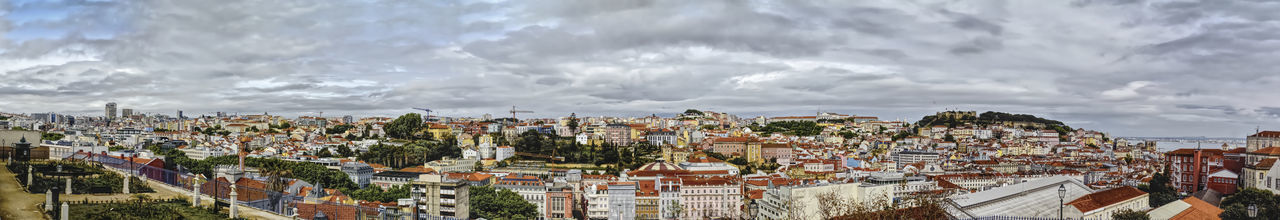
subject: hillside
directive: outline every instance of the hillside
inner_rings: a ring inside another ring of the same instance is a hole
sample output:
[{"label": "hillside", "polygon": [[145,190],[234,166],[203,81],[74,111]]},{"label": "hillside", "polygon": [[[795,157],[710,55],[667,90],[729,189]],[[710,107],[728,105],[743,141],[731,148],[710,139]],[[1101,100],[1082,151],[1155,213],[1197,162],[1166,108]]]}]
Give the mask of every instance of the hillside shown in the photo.
[{"label": "hillside", "polygon": [[989,111],[976,115],[971,112],[963,112],[949,111],[931,115],[925,116],[916,124],[923,127],[941,125],[949,127],[957,127],[969,123],[980,126],[996,124],[1003,124],[1013,126],[1020,126],[1041,129],[1047,129],[1059,131],[1061,135],[1073,129],[1060,121],[1043,118],[1027,114],[1015,114]]}]

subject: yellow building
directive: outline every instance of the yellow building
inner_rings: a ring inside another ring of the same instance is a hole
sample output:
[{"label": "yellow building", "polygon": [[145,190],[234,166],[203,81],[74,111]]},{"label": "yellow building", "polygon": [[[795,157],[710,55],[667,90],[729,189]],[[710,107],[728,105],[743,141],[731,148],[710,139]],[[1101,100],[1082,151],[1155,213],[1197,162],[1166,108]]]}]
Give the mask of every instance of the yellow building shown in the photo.
[{"label": "yellow building", "polygon": [[435,140],[439,140],[445,137],[449,134],[451,133],[451,129],[447,126],[438,124],[430,124],[428,127],[427,131]]},{"label": "yellow building", "polygon": [[761,152],[761,142],[749,142],[746,147],[746,158],[749,163],[759,163],[763,162],[763,158]]}]

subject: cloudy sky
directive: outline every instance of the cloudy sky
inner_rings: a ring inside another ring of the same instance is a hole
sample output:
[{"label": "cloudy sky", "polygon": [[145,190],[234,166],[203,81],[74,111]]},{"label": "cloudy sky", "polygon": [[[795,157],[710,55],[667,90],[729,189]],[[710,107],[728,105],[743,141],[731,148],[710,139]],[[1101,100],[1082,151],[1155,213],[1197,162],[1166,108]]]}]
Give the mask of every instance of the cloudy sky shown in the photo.
[{"label": "cloudy sky", "polygon": [[412,107],[429,107],[449,116],[503,115],[513,105],[536,112],[530,116],[599,115],[668,115],[689,108],[735,113],[742,116],[811,114],[820,111],[909,119],[948,109],[1031,113],[1122,136],[1245,136],[1258,127],[1280,130],[1280,75],[1275,73],[1280,57],[1280,3],[1263,1],[1154,1],[1132,0],[1027,1],[913,1],[891,0],[847,1],[517,1],[293,0],[241,1],[79,0],[57,1],[0,0],[0,112],[55,112],[86,115],[99,114],[107,101],[144,112],[202,114],[214,112],[268,112],[285,115],[313,114],[396,115],[410,112]]}]

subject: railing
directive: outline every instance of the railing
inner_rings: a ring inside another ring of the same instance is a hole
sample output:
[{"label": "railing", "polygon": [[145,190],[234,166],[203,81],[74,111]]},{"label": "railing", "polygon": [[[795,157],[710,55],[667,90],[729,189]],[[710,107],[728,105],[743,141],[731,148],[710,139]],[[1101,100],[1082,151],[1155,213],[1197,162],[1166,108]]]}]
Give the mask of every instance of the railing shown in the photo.
[{"label": "railing", "polygon": [[[1003,216],[988,216],[986,217],[982,217],[966,219],[967,220],[1061,220],[1058,218],[1052,218],[1030,217]],[[1108,218],[1066,218],[1064,219],[1077,220],[1099,220],[1110,219]]]},{"label": "railing", "polygon": [[[193,174],[180,172],[145,165],[135,162],[147,162],[145,161],[132,161],[100,155],[94,155],[88,160],[100,163],[106,167],[184,190],[183,195],[190,195],[195,180]],[[237,185],[236,190],[237,195],[236,204],[253,208],[283,216],[291,216],[295,214],[294,209],[300,204],[305,203],[305,198],[297,195],[260,188]],[[230,203],[231,183],[211,180],[202,181],[198,190],[199,194],[215,198],[219,202]],[[383,209],[322,201],[315,201],[310,204],[338,206],[337,210],[352,210],[363,218],[369,216],[382,216]],[[332,216],[339,213],[325,213]]]}]

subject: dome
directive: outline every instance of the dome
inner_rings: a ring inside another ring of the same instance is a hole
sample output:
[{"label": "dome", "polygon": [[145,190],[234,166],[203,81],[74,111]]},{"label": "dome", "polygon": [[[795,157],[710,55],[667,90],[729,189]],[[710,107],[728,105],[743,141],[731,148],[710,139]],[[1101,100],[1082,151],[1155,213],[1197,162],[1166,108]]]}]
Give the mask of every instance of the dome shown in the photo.
[{"label": "dome", "polygon": [[650,163],[640,167],[635,171],[667,171],[686,170],[674,164],[662,161]]},{"label": "dome", "polygon": [[647,164],[646,164],[638,168],[637,170],[625,172],[626,175],[633,177],[652,177],[663,176],[672,177],[689,174],[689,171],[674,164],[663,161],[659,161]]}]

